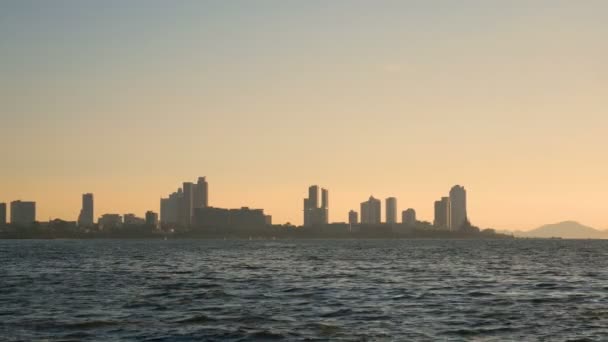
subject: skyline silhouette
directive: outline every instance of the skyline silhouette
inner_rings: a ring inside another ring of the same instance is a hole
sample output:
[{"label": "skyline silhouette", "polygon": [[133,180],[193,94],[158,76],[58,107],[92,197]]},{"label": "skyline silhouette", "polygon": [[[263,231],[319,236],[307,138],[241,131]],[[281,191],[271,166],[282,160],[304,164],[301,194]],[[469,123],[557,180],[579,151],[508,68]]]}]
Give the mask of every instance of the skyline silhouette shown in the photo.
[{"label": "skyline silhouette", "polygon": [[[185,181],[173,192],[166,197],[160,197],[159,208],[154,208],[145,212],[144,219],[129,211],[125,214],[103,213],[95,219],[95,197],[93,193],[82,193],[82,202],[79,216],[74,220],[64,217],[57,217],[53,219],[68,222],[73,222],[82,228],[92,227],[96,223],[100,225],[114,225],[118,222],[128,224],[136,224],[165,225],[169,227],[189,227],[207,221],[198,215],[209,214],[215,219],[219,213],[218,210],[238,210],[236,209],[223,209],[209,204],[209,185],[205,176],[201,176],[196,183]],[[386,197],[386,205],[383,214],[381,201],[371,196],[366,201],[361,203],[360,212],[351,209],[347,214],[347,220],[329,221],[329,190],[312,184],[308,189],[308,196],[304,198],[303,217],[301,226],[306,227],[325,225],[333,223],[366,224],[372,225],[406,223],[413,225],[424,220],[417,220],[416,210],[412,208],[402,209],[401,214],[401,223],[397,219],[398,206],[396,197]],[[432,224],[437,228],[449,230],[460,230],[465,223],[469,224],[466,200],[466,190],[461,185],[454,185],[449,193],[449,197],[441,197],[447,200],[444,207],[438,208],[435,201],[435,219]],[[36,217],[37,206],[35,201],[14,200],[10,204],[10,222],[7,218],[7,204],[0,202],[0,225],[9,223],[20,225],[29,225],[35,222],[45,222]],[[265,224],[271,224],[271,215],[266,215]],[[443,221],[437,221],[438,215],[444,215]],[[288,220],[279,224],[293,225]],[[241,206],[241,210],[249,210],[249,207]],[[260,222],[264,222],[263,217]],[[48,222],[53,221],[49,218]]]}]

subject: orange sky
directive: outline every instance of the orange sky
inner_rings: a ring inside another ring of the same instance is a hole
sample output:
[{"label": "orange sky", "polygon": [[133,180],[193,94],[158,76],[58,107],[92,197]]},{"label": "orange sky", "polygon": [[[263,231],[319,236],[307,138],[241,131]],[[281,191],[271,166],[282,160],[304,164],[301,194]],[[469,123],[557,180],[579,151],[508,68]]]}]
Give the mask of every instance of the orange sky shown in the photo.
[{"label": "orange sky", "polygon": [[264,208],[277,222],[301,223],[302,199],[312,183],[330,189],[330,221],[347,221],[347,213],[368,197],[397,197],[399,211],[413,206],[421,219],[432,220],[433,201],[446,194],[453,184],[462,184],[468,189],[469,213],[474,224],[505,229],[526,229],[561,220],[576,220],[600,228],[608,228],[605,197],[608,192],[608,148],[604,138],[608,125],[608,88],[607,2],[537,1],[487,2],[465,1],[457,5],[338,1],[327,4],[300,2],[271,6],[267,3],[209,4],[194,2],[172,7],[134,2],[125,7],[115,3],[38,5],[0,4],[0,55],[4,56],[0,68],[0,144],[5,150],[0,169],[0,202],[18,199],[38,201],[38,220],[59,217],[76,220],[82,192],[95,193],[96,216],[108,212],[140,214],[159,209],[159,198],[199,176],[208,176],[211,205],[230,207],[247,206]]}]

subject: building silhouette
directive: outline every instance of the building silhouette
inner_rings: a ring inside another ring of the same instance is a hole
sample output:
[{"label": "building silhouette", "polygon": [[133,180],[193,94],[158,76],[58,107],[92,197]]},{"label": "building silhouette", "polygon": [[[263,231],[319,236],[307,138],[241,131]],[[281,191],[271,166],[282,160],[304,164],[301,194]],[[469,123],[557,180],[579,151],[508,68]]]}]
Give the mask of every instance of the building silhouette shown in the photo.
[{"label": "building silhouette", "polygon": [[179,224],[183,226],[190,226],[192,222],[193,213],[194,187],[194,183],[190,182],[184,182],[182,187],[183,193],[181,198],[178,202],[179,206]]},{"label": "building silhouette", "polygon": [[10,210],[11,224],[23,226],[29,226],[33,224],[36,220],[36,203],[31,201],[21,201],[20,200],[11,202]]},{"label": "building silhouette", "polygon": [[208,199],[208,184],[205,177],[199,177],[196,184],[191,182],[183,182],[183,186],[176,191],[165,198],[161,198],[160,203],[160,222],[164,225],[179,225],[185,227],[189,226],[193,223],[194,209],[207,207],[209,202]]},{"label": "building silhouette", "polygon": [[415,209],[409,208],[408,209],[403,211],[402,214],[402,223],[409,226],[414,226],[417,222]]},{"label": "building silhouette", "polygon": [[361,224],[381,224],[381,202],[379,199],[375,199],[372,195],[367,201],[361,203]]},{"label": "building silhouette", "polygon": [[160,215],[161,223],[167,225],[174,225],[178,224],[178,216],[179,202],[182,196],[182,188],[171,194],[166,198],[161,198],[160,207]]},{"label": "building silhouette", "polygon": [[264,215],[265,217],[265,224],[269,226],[272,225],[272,215]]},{"label": "building silhouette", "polygon": [[205,177],[199,177],[197,182],[194,187],[193,200],[193,209],[199,208],[203,208],[208,206],[208,184]]},{"label": "building silhouette", "polygon": [[103,214],[98,220],[98,225],[100,230],[105,230],[117,228],[121,227],[123,222],[122,216],[119,214]]},{"label": "building silhouette", "polygon": [[147,211],[145,214],[145,224],[148,226],[152,226],[156,228],[158,227],[159,221],[159,215],[156,213],[152,211]]},{"label": "building silhouette", "polygon": [[78,226],[83,227],[92,227],[94,223],[94,201],[93,194],[88,193],[82,195],[82,207],[78,219]]},{"label": "building silhouette", "polygon": [[358,214],[356,211],[352,210],[350,210],[348,216],[348,221],[350,225],[356,225],[359,223],[358,220]]},{"label": "building silhouette", "polygon": [[125,214],[124,217],[123,221],[124,225],[133,225],[131,226],[141,225],[145,224],[145,219],[137,216],[136,215],[132,213],[127,213],[129,214]]},{"label": "building silhouette", "polygon": [[451,208],[450,203],[450,199],[447,197],[442,197],[441,200],[435,202],[434,207],[434,227],[441,229],[446,229],[446,230],[450,229],[450,210]]},{"label": "building silhouette", "polygon": [[[304,226],[310,226],[328,224],[328,209],[329,205],[328,200],[328,189],[320,189],[318,185],[314,185],[309,187],[308,198],[304,198],[304,208],[303,212],[304,218]],[[319,203],[319,190],[321,190],[321,203]]]},{"label": "building silhouette", "polygon": [[385,200],[386,210],[385,218],[387,224],[393,224],[397,223],[397,199],[394,197],[390,197]]},{"label": "building silhouette", "polygon": [[6,203],[0,203],[0,226],[6,225],[7,223],[7,208]]},{"label": "building silhouette", "polygon": [[264,214],[263,209],[251,209],[247,207],[243,207],[239,209],[232,209],[216,208],[207,206],[209,207],[197,208],[194,211],[194,225],[198,227],[258,227],[265,226],[271,218]]},{"label": "building silhouette", "polygon": [[449,226],[451,230],[457,231],[465,229],[465,223],[468,223],[467,211],[466,196],[466,192],[465,188],[459,185],[455,185],[450,191],[449,195],[450,199],[450,222]]}]

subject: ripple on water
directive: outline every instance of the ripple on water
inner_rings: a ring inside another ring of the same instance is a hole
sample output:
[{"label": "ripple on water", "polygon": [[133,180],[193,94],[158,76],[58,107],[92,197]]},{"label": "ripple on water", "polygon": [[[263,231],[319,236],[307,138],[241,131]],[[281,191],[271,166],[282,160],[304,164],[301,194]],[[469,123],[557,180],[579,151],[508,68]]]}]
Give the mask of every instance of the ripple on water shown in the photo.
[{"label": "ripple on water", "polygon": [[302,341],[306,340],[345,341],[406,340],[549,340],[557,336],[562,340],[606,340],[608,336],[608,271],[602,258],[608,248],[608,241],[534,241],[350,240],[279,241],[120,241],[0,241],[0,338],[19,341],[86,341],[109,340],[158,341],[226,340],[230,341],[273,340]]}]

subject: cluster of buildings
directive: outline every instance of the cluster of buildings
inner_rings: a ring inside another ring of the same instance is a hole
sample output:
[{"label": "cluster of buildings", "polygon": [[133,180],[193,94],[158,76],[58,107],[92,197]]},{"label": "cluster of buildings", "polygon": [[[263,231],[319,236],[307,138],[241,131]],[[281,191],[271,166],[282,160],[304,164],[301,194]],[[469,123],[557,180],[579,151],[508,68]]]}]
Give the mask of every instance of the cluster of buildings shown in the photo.
[{"label": "cluster of buildings", "polygon": [[238,209],[232,209],[218,208],[209,206],[208,191],[208,184],[205,177],[199,177],[196,183],[188,182],[184,182],[182,187],[165,198],[161,198],[160,205],[160,218],[162,226],[198,227],[259,226],[270,225],[272,220],[270,215],[265,215],[263,209],[251,209],[247,207],[243,207]]},{"label": "cluster of buildings", "polygon": [[[377,225],[383,223],[389,224],[390,225],[399,223],[397,216],[397,199],[394,197],[388,197],[385,201],[385,220],[382,222],[382,209],[381,200],[377,199],[372,196],[370,196],[368,200],[361,203],[360,208],[361,219],[359,223],[359,215],[355,210],[351,210],[348,215],[350,225],[355,225],[359,224],[368,225]],[[409,208],[401,212],[401,223],[412,226],[417,222],[415,209]]]},{"label": "cluster of buildings", "polygon": [[[407,226],[415,226],[417,222],[416,212],[413,208],[409,208],[401,212],[401,222],[398,222],[397,212],[397,199],[394,197],[389,197],[385,199],[385,210],[384,221],[382,218],[382,201],[370,195],[369,199],[360,204],[360,213],[352,209],[348,214],[348,224],[352,226],[355,225],[378,225],[382,224],[393,225],[400,223]],[[434,213],[434,220],[433,225],[439,229],[454,231],[459,231],[465,229],[469,224],[467,213],[466,194],[466,190],[461,185],[456,185],[450,190],[449,195],[435,202]],[[328,224],[328,193],[326,189],[321,189],[322,193],[322,199],[320,207],[318,201],[319,187],[316,185],[309,187],[309,197],[304,199],[304,226],[310,226]]]},{"label": "cluster of buildings", "polygon": [[[36,203],[32,201],[24,201],[18,200],[10,203],[10,223],[15,225],[22,226],[28,226],[33,224],[36,220]],[[8,217],[7,208],[7,203],[0,203],[0,225],[6,225]]]},{"label": "cluster of buildings", "polygon": [[[320,188],[317,185],[309,186],[308,198],[304,198],[304,215],[303,226],[309,226],[329,224],[328,212],[329,208],[328,197],[328,190],[324,188]],[[321,200],[319,203],[319,196],[321,196]]]},{"label": "cluster of buildings", "polygon": [[[245,207],[234,209],[219,208],[209,206],[209,197],[208,184],[205,177],[199,177],[196,182],[185,182],[175,192],[160,200],[160,215],[152,211],[146,212],[143,218],[130,214],[103,214],[98,218],[96,227],[103,230],[128,226],[147,226],[156,228],[189,227],[195,228],[206,227],[255,227],[272,225],[272,217],[264,213],[263,209],[252,209]],[[378,225],[382,224],[393,225],[400,224],[412,227],[418,223],[415,209],[409,208],[401,212],[401,222],[398,222],[396,197],[385,198],[384,220],[382,219],[382,201],[371,196],[360,204],[360,211],[351,210],[348,214],[348,225]],[[470,225],[467,214],[466,190],[461,185],[455,185],[449,192],[448,196],[443,197],[434,203],[434,218],[433,225],[438,229],[456,231],[464,230]],[[308,197],[303,200],[303,227],[329,225],[329,202],[327,189],[312,184],[308,189]],[[12,201],[10,205],[10,223],[17,226],[28,226],[36,222],[36,203],[27,201]],[[94,196],[90,193],[82,194],[82,205],[77,221],[71,224],[83,229],[95,227],[94,216]],[[7,203],[0,203],[0,225],[7,225]]]},{"label": "cluster of buildings", "polygon": [[469,223],[467,213],[466,190],[461,185],[456,185],[449,191],[449,196],[443,197],[434,203],[434,226],[440,228],[453,231],[463,230]]},{"label": "cluster of buildings", "polygon": [[194,223],[195,210],[208,207],[208,184],[205,177],[199,177],[197,183],[189,182],[184,182],[182,186],[166,198],[161,198],[160,203],[160,211],[161,223],[165,225],[172,225],[189,226]]}]

